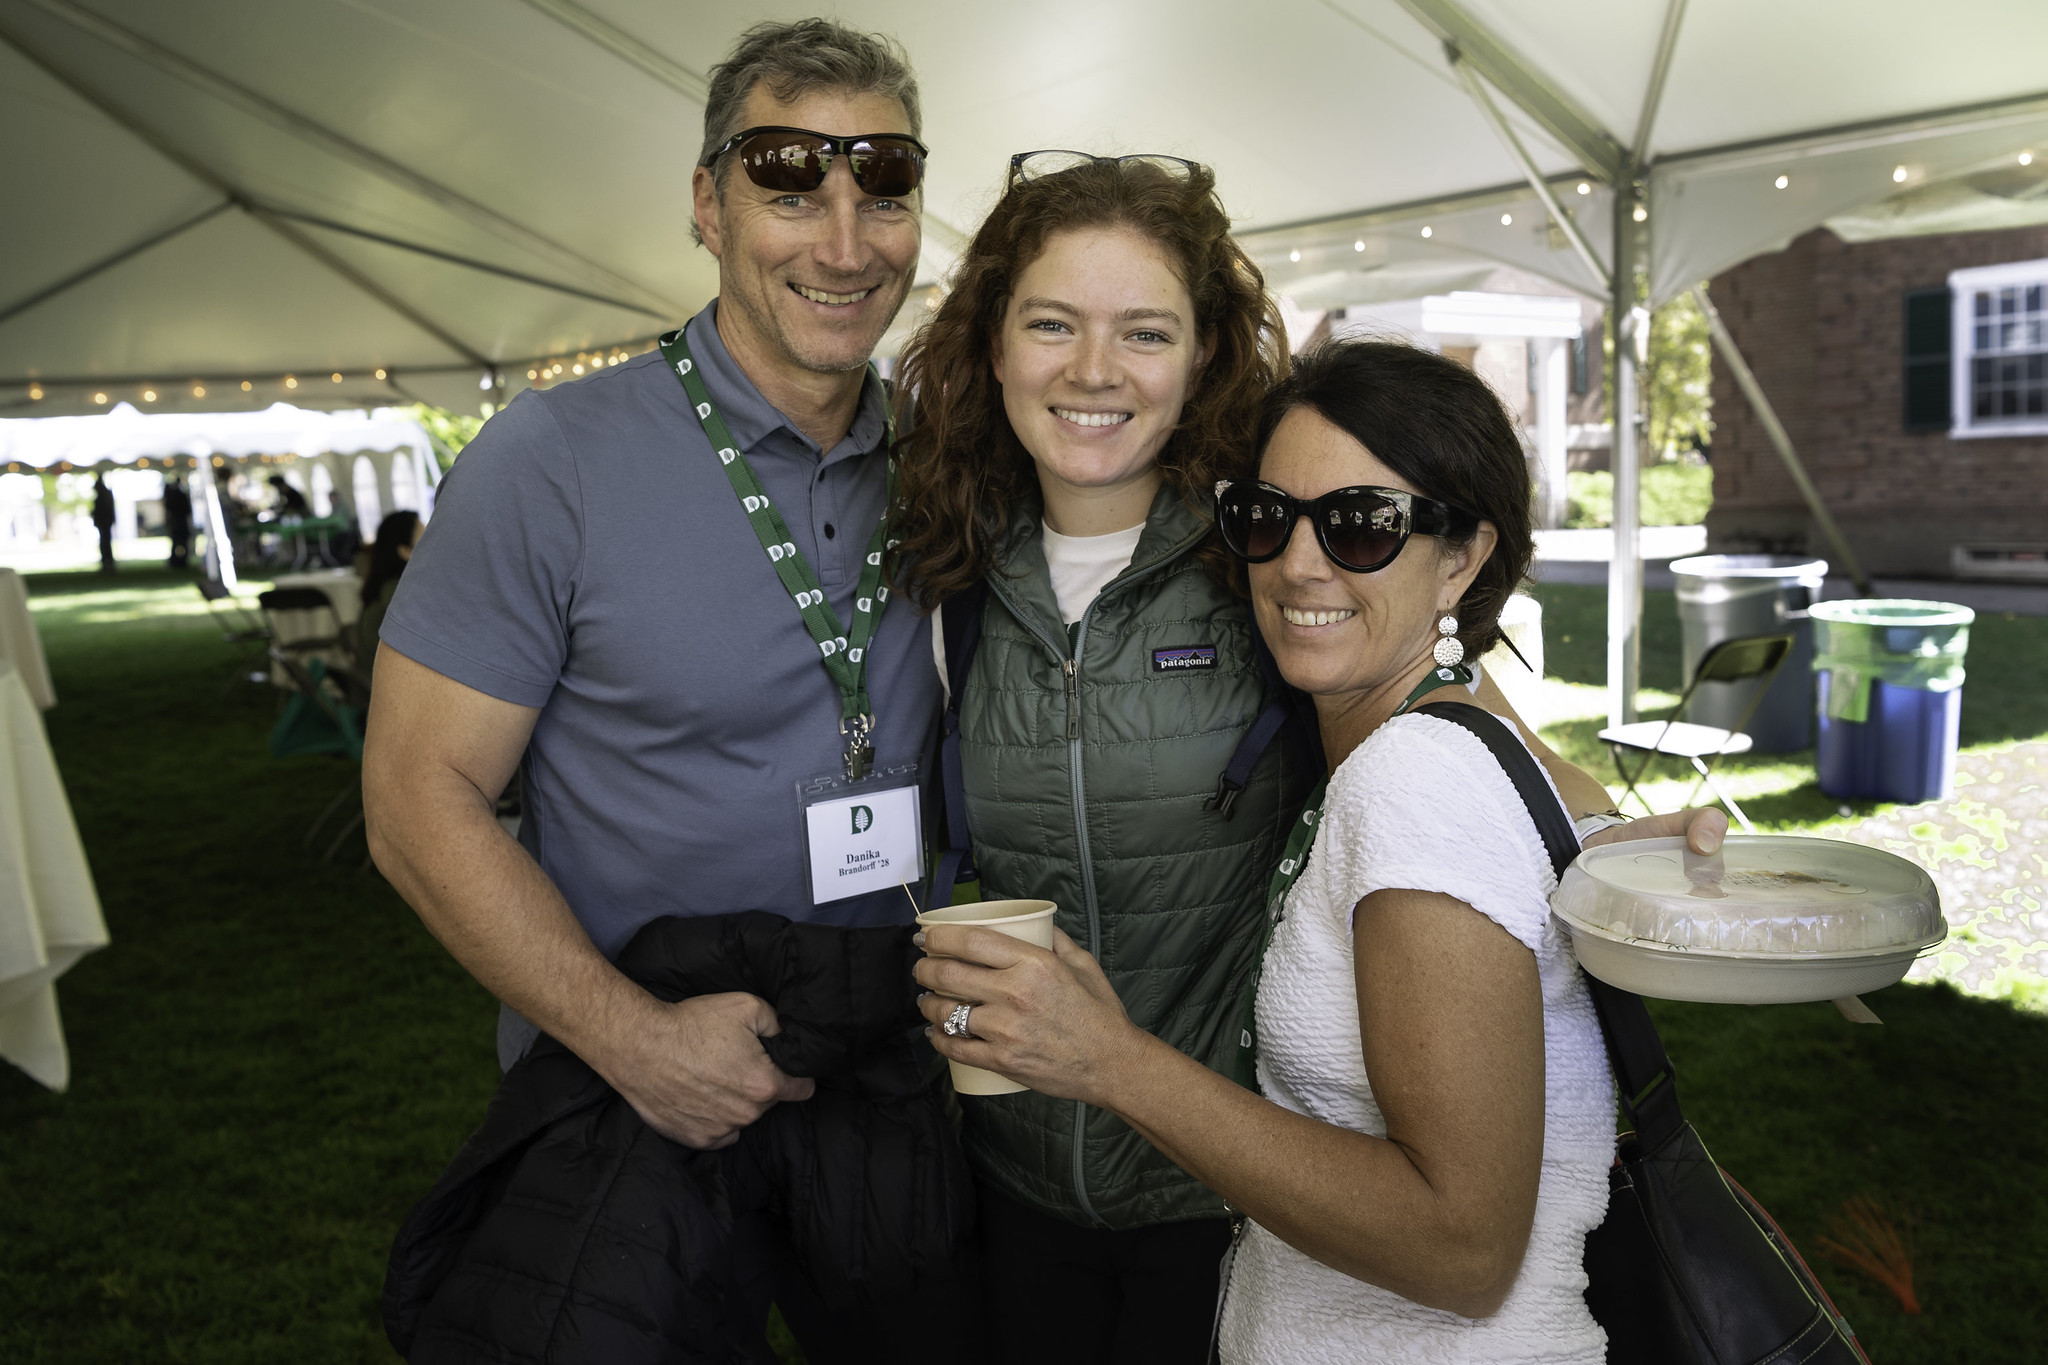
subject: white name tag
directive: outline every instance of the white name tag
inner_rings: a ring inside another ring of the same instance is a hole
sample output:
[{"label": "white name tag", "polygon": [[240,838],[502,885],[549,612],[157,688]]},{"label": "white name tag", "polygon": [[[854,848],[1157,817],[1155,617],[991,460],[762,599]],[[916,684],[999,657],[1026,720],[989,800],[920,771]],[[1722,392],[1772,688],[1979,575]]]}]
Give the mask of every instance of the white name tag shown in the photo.
[{"label": "white name tag", "polygon": [[918,787],[914,784],[865,790],[804,805],[813,903],[822,904],[869,892],[917,886],[922,877],[922,833]]}]

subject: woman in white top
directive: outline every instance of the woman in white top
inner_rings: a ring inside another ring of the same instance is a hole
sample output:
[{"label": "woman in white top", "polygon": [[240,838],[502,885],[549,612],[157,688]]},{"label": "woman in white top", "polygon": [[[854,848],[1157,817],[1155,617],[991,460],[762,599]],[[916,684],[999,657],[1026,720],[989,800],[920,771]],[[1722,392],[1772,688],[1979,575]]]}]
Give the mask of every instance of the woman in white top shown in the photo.
[{"label": "woman in white top", "polygon": [[1554,877],[1535,828],[1509,779],[1474,735],[1408,708],[1432,688],[1461,680],[1435,649],[1451,633],[1483,651],[1532,556],[1529,477],[1512,423],[1484,382],[1441,356],[1390,343],[1343,342],[1305,358],[1266,406],[1258,481],[1233,481],[1219,498],[1219,524],[1231,549],[1249,561],[1255,616],[1288,681],[1314,697],[1332,779],[1304,820],[1256,995],[1259,1095],[1133,1028],[1092,957],[1063,937],[1049,954],[990,931],[946,926],[927,930],[924,1013],[936,1025],[970,1001],[966,1038],[932,1030],[945,1055],[1114,1112],[1250,1218],[1226,1291],[1221,1344],[1225,1361],[1601,1362],[1605,1339],[1582,1301],[1584,1235],[1604,1217],[1615,1103],[1598,1025],[1576,965],[1547,912]]}]

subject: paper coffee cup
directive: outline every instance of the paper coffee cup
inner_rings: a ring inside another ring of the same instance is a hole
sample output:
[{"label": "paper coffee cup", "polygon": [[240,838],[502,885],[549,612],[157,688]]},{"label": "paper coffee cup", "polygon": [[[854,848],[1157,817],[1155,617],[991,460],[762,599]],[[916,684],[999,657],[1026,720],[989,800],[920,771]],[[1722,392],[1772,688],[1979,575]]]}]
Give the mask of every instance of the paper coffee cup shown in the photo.
[{"label": "paper coffee cup", "polygon": [[[919,926],[965,925],[991,928],[1050,951],[1053,945],[1055,904],[1049,901],[1024,899],[983,902],[939,908],[916,915]],[[987,1070],[948,1060],[955,1091],[963,1095],[1002,1095],[1022,1092],[1030,1088]]]}]

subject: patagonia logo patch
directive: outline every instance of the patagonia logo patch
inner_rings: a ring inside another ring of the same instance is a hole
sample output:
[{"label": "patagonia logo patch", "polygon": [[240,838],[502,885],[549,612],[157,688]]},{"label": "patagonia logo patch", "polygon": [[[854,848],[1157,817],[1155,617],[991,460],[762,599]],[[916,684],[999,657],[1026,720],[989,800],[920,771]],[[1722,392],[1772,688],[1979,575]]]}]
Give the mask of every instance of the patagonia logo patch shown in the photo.
[{"label": "patagonia logo patch", "polygon": [[1218,654],[1215,646],[1189,646],[1158,649],[1152,653],[1152,670],[1156,673],[1177,673],[1213,670],[1218,665]]}]

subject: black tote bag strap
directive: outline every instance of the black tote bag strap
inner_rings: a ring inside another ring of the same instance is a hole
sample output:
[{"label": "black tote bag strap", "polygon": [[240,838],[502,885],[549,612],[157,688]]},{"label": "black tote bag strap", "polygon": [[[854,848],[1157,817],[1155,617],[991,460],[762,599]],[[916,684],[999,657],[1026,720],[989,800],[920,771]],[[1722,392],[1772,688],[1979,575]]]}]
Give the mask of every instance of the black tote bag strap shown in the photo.
[{"label": "black tote bag strap", "polygon": [[948,846],[937,861],[931,893],[935,906],[950,904],[956,883],[977,879],[966,815],[963,772],[959,741],[960,715],[967,677],[981,638],[986,588],[978,582],[941,605],[941,628],[948,695],[941,722],[940,769]]},{"label": "black tote bag strap", "polygon": [[[1678,1104],[1672,1066],[1641,998],[1584,974],[1605,1037],[1623,1108],[1648,1151],[1660,1150],[1686,1122]],[[1497,716],[1468,703],[1438,702],[1419,706],[1416,711],[1462,726],[1484,742],[1514,784],[1532,818],[1560,880],[1581,848],[1572,823],[1546,782],[1533,755]]]}]

